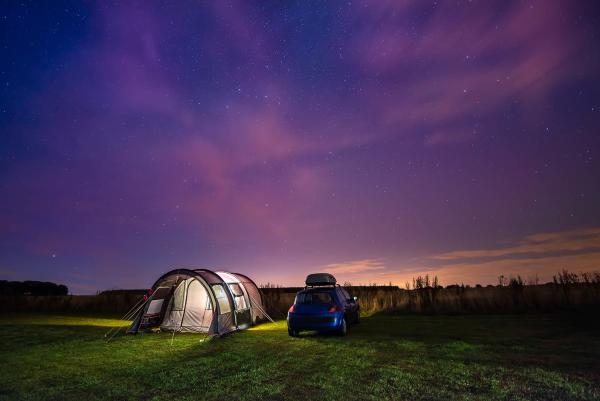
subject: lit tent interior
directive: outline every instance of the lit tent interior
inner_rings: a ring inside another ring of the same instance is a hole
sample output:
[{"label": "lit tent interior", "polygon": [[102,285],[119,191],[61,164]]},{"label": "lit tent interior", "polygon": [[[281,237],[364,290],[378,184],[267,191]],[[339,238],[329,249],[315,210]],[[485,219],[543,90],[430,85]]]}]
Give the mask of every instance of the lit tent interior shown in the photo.
[{"label": "lit tent interior", "polygon": [[150,294],[134,316],[132,324],[127,332],[132,334],[159,329],[163,331],[205,333],[209,335],[222,335],[233,331],[247,328],[256,324],[258,320],[268,317],[263,308],[261,294],[255,283],[248,277],[239,273],[215,272],[205,269],[177,269],[169,272],[160,277],[152,287]]}]

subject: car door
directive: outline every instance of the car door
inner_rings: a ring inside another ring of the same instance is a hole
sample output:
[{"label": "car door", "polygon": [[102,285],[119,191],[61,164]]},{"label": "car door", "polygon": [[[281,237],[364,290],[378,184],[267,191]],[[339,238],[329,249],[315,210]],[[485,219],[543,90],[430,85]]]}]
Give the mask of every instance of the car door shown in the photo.
[{"label": "car door", "polygon": [[336,294],[338,299],[341,304],[346,315],[350,317],[350,319],[352,319],[353,313],[352,308],[350,304],[346,295],[341,287],[337,287],[336,290]]},{"label": "car door", "polygon": [[347,314],[352,317],[353,320],[357,320],[358,310],[358,305],[348,293],[344,288],[340,287],[339,289],[343,298],[345,301],[346,306]]}]

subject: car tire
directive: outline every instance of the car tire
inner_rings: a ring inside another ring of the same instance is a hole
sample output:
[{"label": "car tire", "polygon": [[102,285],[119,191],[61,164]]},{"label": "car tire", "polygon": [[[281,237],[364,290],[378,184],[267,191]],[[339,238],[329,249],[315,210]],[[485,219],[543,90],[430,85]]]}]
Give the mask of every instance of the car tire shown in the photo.
[{"label": "car tire", "polygon": [[288,332],[289,336],[293,337],[297,337],[299,335],[298,331],[293,330],[289,328],[288,327]]},{"label": "car tire", "polygon": [[338,332],[339,335],[342,336],[342,337],[347,335],[347,322],[345,317],[343,317],[342,320],[340,328]]}]

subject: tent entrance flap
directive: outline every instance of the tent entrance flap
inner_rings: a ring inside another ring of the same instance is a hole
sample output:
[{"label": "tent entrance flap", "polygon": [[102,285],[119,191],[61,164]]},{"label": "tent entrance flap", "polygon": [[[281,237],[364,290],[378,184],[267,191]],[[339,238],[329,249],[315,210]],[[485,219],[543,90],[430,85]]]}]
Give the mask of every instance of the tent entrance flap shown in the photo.
[{"label": "tent entrance flap", "polygon": [[235,309],[235,320],[238,328],[243,328],[250,327],[252,323],[252,319],[251,315],[250,304],[248,297],[243,288],[239,283],[228,283],[231,293],[233,297]]},{"label": "tent entrance flap", "polygon": [[144,309],[141,317],[140,326],[141,329],[152,329],[158,327],[163,319],[167,310],[165,299],[169,299],[171,295],[171,287],[158,287],[153,293]]},{"label": "tent entrance flap", "polygon": [[212,304],[211,298],[205,286],[197,278],[189,278],[180,282],[177,286],[170,301],[164,318],[160,326],[162,330],[171,331],[194,332],[200,332],[209,333],[213,319],[213,314],[214,308]]}]

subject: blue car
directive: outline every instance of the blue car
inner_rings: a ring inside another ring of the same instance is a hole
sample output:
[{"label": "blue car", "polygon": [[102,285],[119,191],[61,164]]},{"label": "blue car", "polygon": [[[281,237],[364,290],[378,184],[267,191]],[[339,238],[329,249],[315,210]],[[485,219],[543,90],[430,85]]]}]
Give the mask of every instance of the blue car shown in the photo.
[{"label": "blue car", "polygon": [[[309,275],[307,279],[307,287],[297,293],[294,304],[289,309],[287,318],[288,332],[291,337],[298,336],[301,331],[317,331],[323,333],[336,333],[343,336],[347,335],[348,325],[359,321],[360,308],[356,298],[351,297],[345,289],[335,283],[335,279],[323,280],[322,274]],[[319,275],[317,278],[310,278]]]}]

